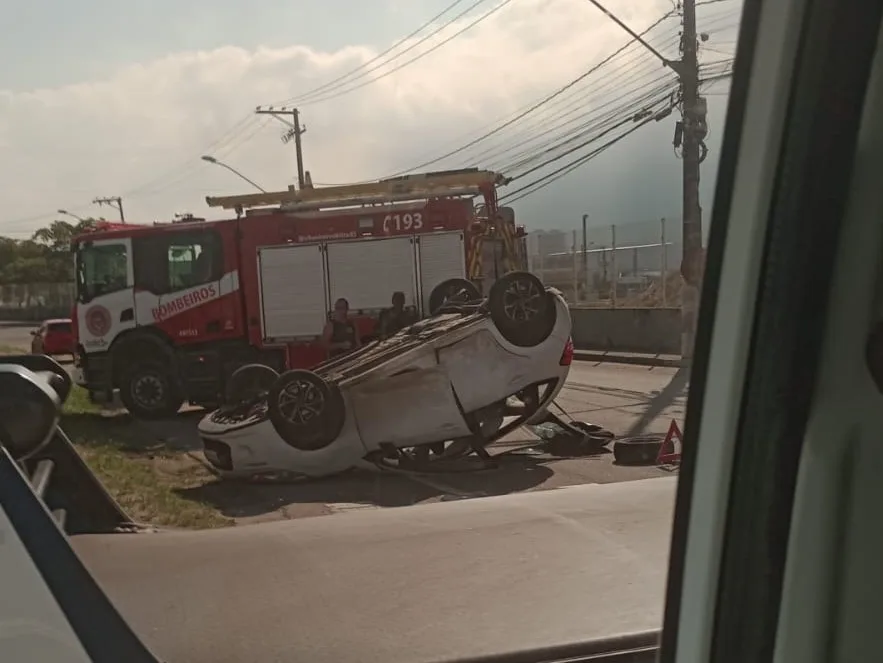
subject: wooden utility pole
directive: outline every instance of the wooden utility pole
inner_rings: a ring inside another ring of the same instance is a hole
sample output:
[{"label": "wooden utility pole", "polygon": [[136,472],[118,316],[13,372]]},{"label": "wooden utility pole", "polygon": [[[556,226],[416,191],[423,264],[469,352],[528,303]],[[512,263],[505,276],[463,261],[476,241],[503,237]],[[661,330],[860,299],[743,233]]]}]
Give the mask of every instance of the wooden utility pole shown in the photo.
[{"label": "wooden utility pole", "polygon": [[301,127],[299,112],[296,108],[281,107],[277,108],[273,107],[257,107],[255,113],[261,115],[269,115],[275,118],[287,126],[288,130],[282,135],[281,139],[283,143],[287,144],[293,139],[295,144],[298,185],[300,189],[305,188],[306,182],[303,157],[301,136],[306,132],[306,126]]},{"label": "wooden utility pole", "polygon": [[93,199],[92,203],[100,206],[107,205],[114,207],[118,210],[121,222],[125,223],[124,211],[121,197],[118,196],[114,197],[102,197]]}]

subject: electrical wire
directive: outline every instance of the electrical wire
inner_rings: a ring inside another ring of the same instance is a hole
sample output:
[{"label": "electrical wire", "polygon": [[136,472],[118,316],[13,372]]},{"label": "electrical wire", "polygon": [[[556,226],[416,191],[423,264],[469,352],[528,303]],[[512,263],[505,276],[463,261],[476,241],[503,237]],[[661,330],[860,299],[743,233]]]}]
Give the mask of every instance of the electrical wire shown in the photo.
[{"label": "electrical wire", "polygon": [[[465,159],[474,163],[481,161],[493,161],[499,159],[518,148],[534,143],[547,136],[585,119],[621,100],[635,92],[629,87],[646,78],[650,74],[658,70],[658,65],[645,57],[641,67],[629,68],[629,75],[621,77],[614,73],[602,79],[599,85],[580,90],[569,99],[560,98],[542,110],[553,113],[543,113],[518,124],[518,129],[502,142],[490,145],[486,148],[475,153],[470,152]],[[593,104],[591,110],[586,110],[587,99],[596,98],[607,92],[614,90],[622,91],[627,89],[628,91],[610,98],[599,104]],[[619,64],[621,69],[627,68],[636,58],[632,58]]]},{"label": "electrical wire", "polygon": [[569,162],[563,166],[511,192],[500,198],[500,203],[505,202],[509,205],[534,193],[557,181],[586,163],[647,124],[657,120],[658,112],[639,122],[633,127],[603,144],[589,153]]},{"label": "electrical wire", "polygon": [[[476,144],[498,133],[514,123],[535,111],[573,87],[594,73],[628,48],[633,45],[635,39],[630,39],[627,43],[554,92],[527,108],[499,126],[458,148],[440,156],[389,176],[393,177],[406,174],[433,164],[462,152]],[[672,14],[668,12],[639,34],[643,36],[666,19],[670,18]]]},{"label": "electrical wire", "polygon": [[[513,162],[501,167],[502,172],[509,173],[513,172],[517,173],[516,178],[521,177],[527,173],[521,172],[525,167],[530,166],[546,156],[552,154],[557,154],[564,148],[590,135],[596,136],[592,140],[596,140],[607,133],[612,122],[614,127],[618,125],[618,118],[623,118],[626,122],[634,120],[635,116],[646,112],[647,106],[672,98],[677,88],[676,82],[672,77],[658,85],[640,98],[632,100],[626,105],[611,112],[600,122],[586,127],[586,129],[563,139],[543,150],[522,156],[520,160]],[[532,168],[525,172],[532,172],[550,162],[545,160],[540,166]],[[567,148],[560,156],[568,154],[575,150]],[[583,147],[582,143],[575,149]]]},{"label": "electrical wire", "polygon": [[[410,59],[382,73],[376,77],[340,91],[303,102],[299,105],[316,104],[335,99],[370,85],[391,75],[431,54],[481,23],[510,4],[514,0],[504,0],[500,3],[448,37]],[[480,0],[473,5],[476,6],[486,0]]]},{"label": "electrical wire", "polygon": [[[626,108],[635,102],[635,95],[653,89],[664,81],[671,81],[674,75],[668,74],[657,76],[646,82],[641,82],[649,72],[644,73],[631,80],[625,79],[622,87],[626,88],[623,93],[609,98],[574,117],[566,119],[568,115],[573,115],[572,111],[555,115],[550,120],[548,128],[542,131],[528,130],[519,134],[527,134],[526,138],[517,141],[507,146],[492,148],[475,157],[476,161],[483,159],[495,164],[506,158],[510,164],[535,150],[537,142],[546,136],[553,135],[545,142],[558,140],[564,135],[571,135],[588,129],[593,124],[603,120],[608,114],[621,115],[628,112]],[[518,148],[525,148],[518,152]]]},{"label": "electrical wire", "polygon": [[[455,0],[453,2],[412,32],[396,41],[388,48],[362,64],[334,79],[307,91],[301,94],[271,105],[275,106],[296,105],[306,98],[312,97],[319,93],[329,92],[329,88],[336,89],[340,87],[353,75],[365,70],[373,64],[419,34],[465,0]],[[379,67],[390,63],[428,40],[452,24],[461,17],[487,0],[478,0],[463,12],[451,19],[429,34],[425,36],[408,48],[382,63]],[[377,68],[365,72],[366,76]]]},{"label": "electrical wire", "polygon": [[[490,131],[467,143],[458,150],[454,150],[432,160],[426,161],[404,171],[399,171],[389,176],[401,175],[416,170],[432,163],[443,160],[448,156],[464,151],[471,145],[477,143],[494,132]],[[486,150],[468,160],[472,163],[479,161],[479,157],[486,157],[490,156],[495,157],[508,152],[509,148],[505,146],[498,145]],[[553,132],[555,127],[550,128],[537,132],[530,126],[520,125],[522,134],[528,135],[534,133],[534,138],[520,141],[519,145],[523,145],[536,140],[537,134],[547,135]],[[510,118],[502,127],[496,127],[495,132],[504,128],[525,115],[524,109],[520,112],[516,113],[515,117]],[[717,23],[723,20],[725,21],[732,18],[732,12],[725,12],[724,14],[714,17],[712,22]],[[592,90],[584,91],[580,99],[572,101],[568,104],[580,103],[582,99],[590,95],[597,94],[598,90]],[[665,18],[664,17],[640,33],[644,36],[651,30],[660,24]],[[579,117],[574,119],[558,124],[559,127],[574,122],[579,121]],[[665,46],[673,45],[681,40],[678,34],[672,39],[671,43]],[[612,75],[610,79],[615,86],[617,81]],[[571,111],[566,113],[562,113],[560,117],[571,114],[575,111]],[[537,102],[530,106],[525,110],[530,111]],[[499,170],[496,164],[490,164],[493,168]],[[545,121],[544,118],[538,118],[539,122]],[[636,41],[631,44],[636,47]]]}]

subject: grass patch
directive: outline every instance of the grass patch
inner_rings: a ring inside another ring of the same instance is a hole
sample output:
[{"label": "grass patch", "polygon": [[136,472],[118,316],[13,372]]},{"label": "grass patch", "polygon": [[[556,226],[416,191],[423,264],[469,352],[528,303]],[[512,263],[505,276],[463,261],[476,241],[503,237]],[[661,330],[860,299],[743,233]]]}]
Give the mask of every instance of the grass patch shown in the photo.
[{"label": "grass patch", "polygon": [[100,407],[92,403],[84,389],[75,385],[65,404],[61,425],[81,455],[111,494],[135,521],[161,526],[201,529],[221,527],[233,524],[233,520],[222,515],[209,504],[184,497],[180,491],[199,487],[216,479],[204,464],[186,452],[169,450],[150,433],[127,415],[109,416],[102,414]]},{"label": "grass patch", "polygon": [[0,344],[0,356],[16,355],[27,354],[28,352],[26,349],[9,345]]}]

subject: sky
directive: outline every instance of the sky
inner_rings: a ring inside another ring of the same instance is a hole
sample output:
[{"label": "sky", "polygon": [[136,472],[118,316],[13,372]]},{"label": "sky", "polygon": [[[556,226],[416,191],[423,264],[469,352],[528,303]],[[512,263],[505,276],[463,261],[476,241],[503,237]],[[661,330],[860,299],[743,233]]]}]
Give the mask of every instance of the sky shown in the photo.
[{"label": "sky", "polygon": [[[377,179],[404,171],[468,167],[493,168],[516,178],[500,195],[553,172],[631,128],[634,112],[666,108],[674,77],[657,58],[587,0],[254,0],[131,0],[125,3],[91,0],[67,4],[54,0],[0,1],[6,19],[0,27],[0,58],[16,65],[0,68],[0,234],[23,238],[58,216],[57,209],[112,218],[115,210],[91,204],[95,197],[122,196],[128,222],[168,221],[177,212],[222,219],[226,212],[206,207],[205,196],[250,193],[250,186],[225,169],[199,159],[208,153],[270,190],[284,189],[296,179],[294,147],[279,140],[286,127],[272,118],[252,113],[257,105],[297,104],[307,130],[303,137],[305,165],[317,185]],[[672,145],[676,113],[636,129],[569,174],[512,203],[518,220],[530,228],[575,228],[586,213],[592,226],[650,222],[661,217],[680,218],[680,162]],[[733,56],[742,0],[699,0],[698,31],[704,33],[699,59],[715,74]],[[727,101],[727,80],[707,84],[709,158],[703,163],[702,202],[709,213]],[[674,10],[676,0],[603,0],[603,5],[635,31],[641,31]],[[679,17],[673,13],[645,36],[664,57],[677,58]],[[382,58],[375,57],[452,4],[456,5],[429,27]],[[594,71],[544,103],[538,103],[594,67]],[[603,60],[625,45],[625,50],[602,65]],[[341,82],[333,81],[361,66]],[[418,41],[437,28],[436,36]]]}]

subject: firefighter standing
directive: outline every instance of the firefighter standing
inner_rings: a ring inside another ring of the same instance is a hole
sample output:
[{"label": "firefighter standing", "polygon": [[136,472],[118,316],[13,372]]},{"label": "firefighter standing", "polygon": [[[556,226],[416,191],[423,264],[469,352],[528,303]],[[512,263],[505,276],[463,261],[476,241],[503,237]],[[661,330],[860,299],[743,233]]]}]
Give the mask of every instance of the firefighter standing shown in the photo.
[{"label": "firefighter standing", "polygon": [[358,332],[355,323],[348,317],[348,302],[345,298],[341,298],[336,301],[331,318],[326,325],[323,332],[323,341],[330,358],[336,357],[347,353],[361,346]]}]

